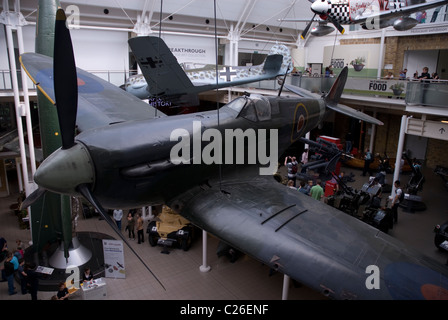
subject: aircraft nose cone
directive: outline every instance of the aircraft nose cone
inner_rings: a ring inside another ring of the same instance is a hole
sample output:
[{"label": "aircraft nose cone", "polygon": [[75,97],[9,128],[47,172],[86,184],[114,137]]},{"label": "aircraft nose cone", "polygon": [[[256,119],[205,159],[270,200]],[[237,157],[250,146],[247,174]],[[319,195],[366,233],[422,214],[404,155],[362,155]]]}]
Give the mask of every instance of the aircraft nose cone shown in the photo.
[{"label": "aircraft nose cone", "polygon": [[320,1],[322,0],[317,0],[311,4],[311,10],[315,13],[320,15],[321,14],[326,14],[328,11],[328,4],[326,0]]},{"label": "aircraft nose cone", "polygon": [[40,186],[55,193],[66,194],[76,194],[76,187],[81,184],[90,183],[94,183],[94,170],[93,163],[87,150],[82,144],[78,143],[68,149],[60,149],[56,151],[47,158],[43,162],[36,171],[34,178],[35,182]]}]

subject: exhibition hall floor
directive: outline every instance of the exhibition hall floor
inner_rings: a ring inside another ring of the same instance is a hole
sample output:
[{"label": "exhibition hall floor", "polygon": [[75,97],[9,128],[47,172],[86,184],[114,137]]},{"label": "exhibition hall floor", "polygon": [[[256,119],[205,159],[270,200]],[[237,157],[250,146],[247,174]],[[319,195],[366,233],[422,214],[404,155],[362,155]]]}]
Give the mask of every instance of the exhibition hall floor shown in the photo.
[{"label": "exhibition hall floor", "polygon": [[[147,241],[146,228],[147,222],[145,222],[145,243],[139,244],[134,240],[129,241],[131,245],[145,261],[164,286],[164,290],[126,245],[124,249],[126,279],[118,279],[106,278],[108,300],[155,300],[159,299],[182,300],[282,300],[283,275],[279,273],[270,274],[269,268],[261,263],[244,255],[232,264],[227,257],[218,257],[216,253],[218,242],[213,236],[208,235],[207,256],[207,265],[211,269],[207,272],[202,272],[199,267],[203,264],[201,235],[194,242],[190,250],[185,252],[180,249],[170,249],[168,254],[162,252],[162,247],[151,247]],[[433,226],[448,221],[448,211],[446,199],[448,192],[441,178],[429,169],[424,169],[425,182],[423,191],[419,193],[428,207],[425,211],[410,213],[399,208],[399,222],[389,234],[443,264],[447,261],[448,253],[438,251],[433,243]],[[21,239],[26,245],[31,239],[30,230],[20,229],[17,219],[10,207],[17,199],[17,190],[10,190],[14,193],[6,198],[0,198],[0,236],[7,240],[10,249],[15,249],[15,239]],[[77,230],[104,233],[115,237],[113,232],[104,220],[100,220],[96,217],[85,219],[81,217],[78,221]],[[321,294],[290,281],[288,299],[293,300],[311,300],[326,299]],[[20,292],[20,284],[16,282],[17,294],[8,296],[7,282],[1,282],[0,287],[0,300],[30,300],[30,294],[22,295]],[[358,169],[344,168],[346,175],[353,172],[355,181],[347,185],[359,189],[368,177],[362,177]],[[38,291],[38,300],[50,300],[55,291]],[[78,291],[70,298],[74,300],[82,299]],[[409,176],[403,175],[401,179],[404,184],[409,180]],[[392,175],[387,175],[387,182],[391,183]]]}]

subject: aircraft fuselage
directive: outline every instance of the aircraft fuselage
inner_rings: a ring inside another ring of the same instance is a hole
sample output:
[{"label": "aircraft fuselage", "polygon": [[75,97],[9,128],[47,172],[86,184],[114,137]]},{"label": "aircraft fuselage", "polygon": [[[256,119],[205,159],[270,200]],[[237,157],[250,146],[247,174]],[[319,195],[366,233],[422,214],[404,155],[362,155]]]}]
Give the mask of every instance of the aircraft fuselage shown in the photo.
[{"label": "aircraft fuselage", "polygon": [[393,1],[387,0],[327,0],[318,0],[311,5],[312,11],[319,15],[323,20],[327,20],[327,17],[330,16],[341,24],[352,24],[357,23],[355,19],[361,16],[369,16],[378,13],[402,8],[408,5],[408,0],[402,0]]},{"label": "aircraft fuselage", "polygon": [[[324,115],[325,105],[323,100],[277,97],[259,99],[265,108],[264,114],[253,105],[247,105],[242,108],[233,106],[240,103],[238,99],[220,109],[219,114],[214,111],[113,124],[108,126],[83,132],[77,136],[76,142],[87,150],[94,169],[94,177],[91,189],[96,198],[107,208],[133,208],[147,205],[164,203],[172,196],[215,177],[220,173],[227,173],[245,169],[249,166],[260,172],[260,167],[273,166],[272,175],[277,168],[278,156],[295,141],[319,124]],[[66,168],[82,167],[76,163],[77,156],[67,156],[75,163],[67,164]],[[176,156],[183,157],[183,162],[173,163]],[[241,96],[240,101],[246,100],[250,103],[253,96],[247,98]],[[67,188],[64,193],[76,193],[76,190]],[[273,155],[274,150],[276,155],[266,164],[266,159]],[[46,185],[36,176],[39,185]],[[41,170],[47,174],[55,169],[45,170]],[[233,155],[229,157],[229,144]],[[215,142],[217,134],[221,141]],[[245,138],[239,140],[234,135]],[[67,151],[59,149],[60,154]],[[206,157],[214,159],[212,163]],[[215,153],[221,153],[220,158]]]}]

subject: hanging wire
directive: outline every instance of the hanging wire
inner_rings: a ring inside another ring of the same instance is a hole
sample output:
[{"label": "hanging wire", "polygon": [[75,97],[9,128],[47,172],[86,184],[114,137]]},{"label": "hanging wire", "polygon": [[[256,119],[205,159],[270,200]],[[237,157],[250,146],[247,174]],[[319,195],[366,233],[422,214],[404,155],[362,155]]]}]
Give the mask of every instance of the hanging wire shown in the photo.
[{"label": "hanging wire", "polygon": [[130,21],[132,24],[133,25],[135,26],[135,24],[131,18],[129,16],[123,7],[119,2],[118,0],[115,0],[116,3],[121,9]]},{"label": "hanging wire", "polygon": [[[219,99],[218,80],[219,80],[218,73],[218,54],[219,56],[218,47],[217,26],[217,15],[216,4],[216,0],[214,0],[214,14],[215,36],[215,61],[216,83],[216,97],[217,119],[218,129],[219,131],[220,123],[219,103]],[[222,188],[222,165],[220,162],[219,167],[219,185],[220,191]]]},{"label": "hanging wire", "polygon": [[[258,26],[262,25],[265,21],[267,21],[285,11],[286,10],[288,11],[282,16],[285,17],[286,17],[294,7],[295,4],[297,0],[295,0],[290,6],[285,8],[274,14],[274,15],[255,26],[241,33],[241,37],[242,36],[248,33],[252,30],[254,33],[255,35],[255,30]],[[266,42],[261,50],[264,51],[269,43],[273,40],[273,38],[277,36],[277,31],[274,31],[272,35],[267,42]],[[279,29],[283,22],[281,20],[277,26]]]},{"label": "hanging wire", "polygon": [[[157,72],[156,77],[156,82],[155,80],[156,86],[156,91],[157,93],[155,97],[155,117],[157,117],[158,105],[158,98],[159,100],[158,91],[158,78],[159,72]],[[159,38],[161,39],[162,26],[162,22],[163,4],[163,0],[161,0],[160,5],[159,25]],[[160,41],[158,41],[158,52],[160,52]]]},{"label": "hanging wire", "polygon": [[334,42],[332,50],[332,52],[330,60],[330,67],[332,64],[334,51],[336,43],[337,35],[338,35],[338,31],[336,30]]},{"label": "hanging wire", "polygon": [[182,7],[172,13],[164,19],[159,21],[159,23],[158,23],[154,25],[153,26],[153,27],[157,26],[157,24],[159,24],[164,21],[168,19],[170,15],[171,16],[172,16],[183,10],[185,8],[189,6],[192,2],[197,1],[195,0],[191,0],[190,2],[186,4]]}]

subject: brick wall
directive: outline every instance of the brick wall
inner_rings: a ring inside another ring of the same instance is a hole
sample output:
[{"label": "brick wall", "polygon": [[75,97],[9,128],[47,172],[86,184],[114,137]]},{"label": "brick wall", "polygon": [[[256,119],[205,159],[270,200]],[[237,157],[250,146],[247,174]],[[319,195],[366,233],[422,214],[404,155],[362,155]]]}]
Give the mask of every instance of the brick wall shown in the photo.
[{"label": "brick wall", "polygon": [[[393,64],[393,69],[391,70],[395,76],[398,76],[401,69],[403,67],[405,51],[410,50],[433,50],[448,49],[448,33],[442,33],[438,34],[430,34],[422,35],[385,37],[385,51],[384,64]],[[367,39],[345,39],[340,41],[341,45],[365,44],[380,43],[380,38],[369,38]],[[385,74],[383,69],[383,75]]]},{"label": "brick wall", "polygon": [[[435,50],[448,49],[448,33],[442,33],[440,34],[433,34],[417,36],[411,36],[389,37],[385,38],[385,51],[384,64],[393,64],[393,74],[398,76],[404,62],[404,55],[407,50]],[[382,154],[385,152],[391,157],[395,157],[397,149],[401,122],[401,115],[394,114],[382,113],[378,110],[377,118],[383,122],[384,126],[377,126],[373,152]],[[445,152],[441,152],[441,150],[448,150],[448,141],[433,139],[428,139],[425,165],[430,168],[435,168],[437,164],[448,168],[448,157]],[[370,38],[368,39],[349,39],[341,40],[341,45],[365,44],[380,43],[380,38]],[[339,132],[347,127],[346,126],[336,127],[335,130],[340,137],[345,137],[345,132]],[[365,137],[364,144],[368,147],[370,140],[370,136],[367,131]],[[341,124],[348,124],[344,120],[340,119]],[[370,128],[369,124],[366,128]]]}]

